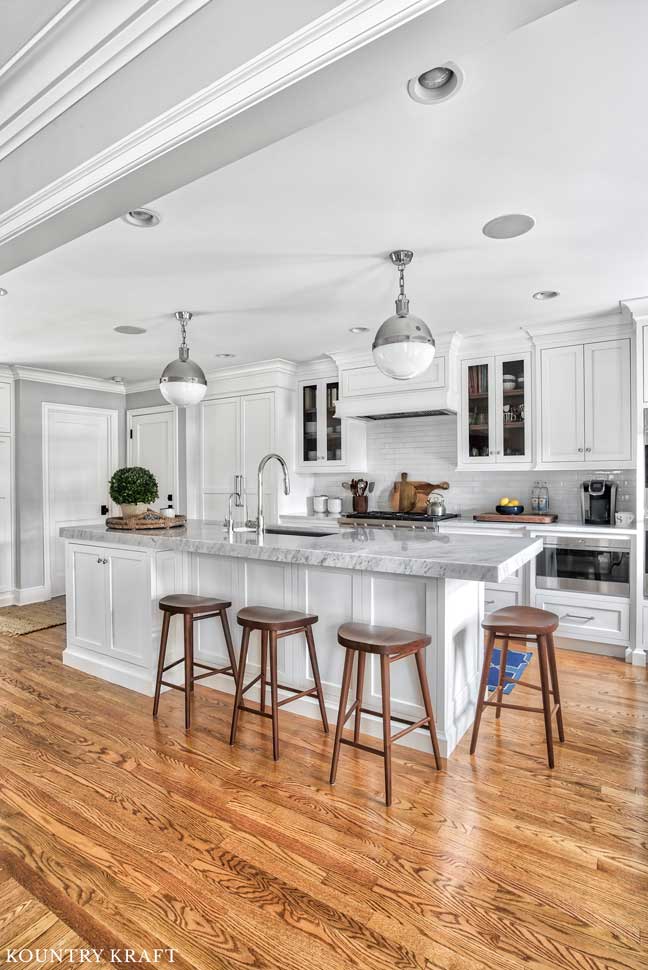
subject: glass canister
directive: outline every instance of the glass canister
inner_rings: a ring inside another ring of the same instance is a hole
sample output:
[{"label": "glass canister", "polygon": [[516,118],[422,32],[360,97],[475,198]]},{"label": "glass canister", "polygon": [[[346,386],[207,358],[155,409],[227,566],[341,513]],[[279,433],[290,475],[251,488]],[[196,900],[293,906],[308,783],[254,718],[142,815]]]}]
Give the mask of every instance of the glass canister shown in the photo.
[{"label": "glass canister", "polygon": [[548,514],[550,506],[549,499],[549,490],[546,482],[538,482],[537,499],[537,514]]}]

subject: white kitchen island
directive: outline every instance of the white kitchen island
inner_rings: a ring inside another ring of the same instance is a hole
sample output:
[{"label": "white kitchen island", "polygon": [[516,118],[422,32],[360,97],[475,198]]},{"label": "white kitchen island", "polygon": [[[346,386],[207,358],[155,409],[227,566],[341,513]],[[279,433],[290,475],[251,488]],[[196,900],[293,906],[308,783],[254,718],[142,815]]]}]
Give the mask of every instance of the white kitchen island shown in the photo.
[{"label": "white kitchen island", "polygon": [[[247,605],[264,605],[315,613],[320,617],[314,631],[329,717],[336,718],[344,654],[336,639],[337,626],[350,620],[424,631],[433,639],[426,652],[426,665],[442,753],[448,756],[472,722],[482,659],[483,583],[501,583],[540,552],[543,540],[503,536],[420,533],[406,530],[353,529],[325,537],[244,533],[230,537],[220,524],[195,521],[182,528],[157,532],[109,532],[104,525],[61,528],[66,550],[67,640],[63,663],[149,696],[153,695],[161,621],[157,603],[162,596],[177,592],[199,593],[233,601],[230,618],[236,644],[240,640],[235,611]],[[414,663],[395,664],[392,676],[392,713],[417,720],[424,716]],[[302,689],[313,684],[303,637],[282,639],[279,649],[279,680]],[[225,646],[217,620],[206,620],[195,628],[195,660],[218,666],[227,664]],[[365,694],[368,706],[380,707],[380,672],[369,657]],[[319,717],[316,699],[304,698],[290,706],[293,712]],[[429,735],[419,729],[403,739],[403,743],[430,750]],[[218,675],[201,683],[232,693],[233,679]],[[382,730],[380,721],[365,715],[362,730],[378,736]],[[170,646],[174,658],[181,656],[180,623],[173,631]],[[258,647],[252,640],[248,674],[258,673]],[[174,672],[182,679],[182,664]]]}]

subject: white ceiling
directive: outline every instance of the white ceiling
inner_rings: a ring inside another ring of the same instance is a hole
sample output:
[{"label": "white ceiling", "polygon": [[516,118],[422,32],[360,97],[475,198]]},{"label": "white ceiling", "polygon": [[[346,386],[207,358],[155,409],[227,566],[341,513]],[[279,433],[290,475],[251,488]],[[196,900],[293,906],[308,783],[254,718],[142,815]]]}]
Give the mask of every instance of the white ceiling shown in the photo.
[{"label": "white ceiling", "polygon": [[[425,318],[434,332],[480,333],[613,310],[618,300],[648,293],[648,188],[645,160],[648,155],[645,96],[648,85],[648,5],[637,0],[580,0],[476,54],[454,56],[465,72],[464,88],[446,104],[429,107],[412,102],[402,87],[294,135],[152,203],[163,218],[156,230],[137,230],[115,221],[7,274],[0,282],[10,291],[1,301],[0,360],[97,376],[120,375],[131,381],[155,377],[175,352],[177,333],[172,311],[181,308],[197,313],[189,332],[192,355],[206,369],[280,356],[301,361],[332,351],[368,347],[377,325],[391,313],[397,278],[384,256],[393,247],[409,247],[417,253],[406,280],[413,311]],[[526,211],[536,219],[536,229],[522,238],[502,241],[483,238],[480,226],[495,215]],[[146,336],[128,337],[112,332],[118,323],[146,326]],[[561,297],[545,304],[530,299],[534,290],[559,289]],[[235,361],[217,361],[213,355],[224,350],[236,354]],[[347,331],[356,324],[370,327],[369,334],[354,336]]]}]

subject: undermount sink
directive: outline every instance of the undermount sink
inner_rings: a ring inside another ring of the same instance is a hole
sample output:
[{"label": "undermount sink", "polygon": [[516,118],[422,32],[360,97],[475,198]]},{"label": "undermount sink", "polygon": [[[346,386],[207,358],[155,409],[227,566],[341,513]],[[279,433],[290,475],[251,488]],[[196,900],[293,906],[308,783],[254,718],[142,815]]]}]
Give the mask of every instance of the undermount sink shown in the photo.
[{"label": "undermount sink", "polygon": [[321,531],[291,528],[266,527],[265,532],[267,534],[273,534],[290,536],[319,537],[324,537],[336,534],[334,531]]}]

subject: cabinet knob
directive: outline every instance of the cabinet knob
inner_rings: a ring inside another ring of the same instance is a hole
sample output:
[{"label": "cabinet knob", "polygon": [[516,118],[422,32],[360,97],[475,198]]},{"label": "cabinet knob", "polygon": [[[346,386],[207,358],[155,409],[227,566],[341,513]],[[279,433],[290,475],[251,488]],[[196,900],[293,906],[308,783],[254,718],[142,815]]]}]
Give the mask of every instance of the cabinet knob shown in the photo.
[{"label": "cabinet knob", "polygon": [[590,453],[592,450],[592,448],[590,447],[588,447],[584,450],[588,453]]},{"label": "cabinet knob", "polygon": [[581,447],[580,447],[577,449],[579,453],[582,453],[583,452],[583,448]]},{"label": "cabinet knob", "polygon": [[102,559],[100,558],[101,557],[97,558],[97,563],[100,564],[102,563]]}]

